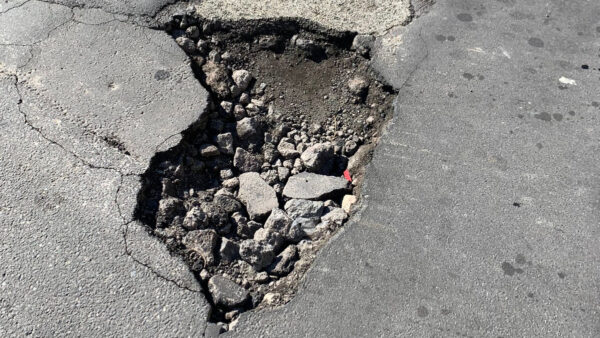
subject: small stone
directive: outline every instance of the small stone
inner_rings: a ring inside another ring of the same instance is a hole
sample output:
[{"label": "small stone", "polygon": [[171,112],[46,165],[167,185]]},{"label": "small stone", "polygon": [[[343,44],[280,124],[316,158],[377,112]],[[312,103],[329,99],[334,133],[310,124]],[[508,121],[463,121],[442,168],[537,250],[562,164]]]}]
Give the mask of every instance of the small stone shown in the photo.
[{"label": "small stone", "polygon": [[254,116],[260,113],[261,109],[253,103],[248,103],[250,104],[246,105],[246,111],[249,116]]},{"label": "small stone", "polygon": [[266,270],[269,274],[280,276],[284,276],[288,274],[293,270],[294,264],[298,257],[298,251],[295,245],[290,245],[278,255],[276,256],[274,260],[271,264]]},{"label": "small stone", "polygon": [[270,229],[279,232],[283,234],[287,233],[291,224],[293,220],[289,217],[285,211],[278,208],[274,208],[271,212],[264,225],[264,229]]},{"label": "small stone", "polygon": [[222,169],[224,170],[220,170],[219,175],[222,180],[226,180],[233,177],[234,175],[232,170],[230,169]]},{"label": "small stone", "polygon": [[254,280],[255,281],[258,283],[264,283],[268,281],[269,280],[269,276],[268,273],[263,271],[264,272],[260,272],[255,275]]},{"label": "small stone", "polygon": [[225,181],[222,182],[223,187],[229,189],[229,190],[233,190],[237,188],[239,185],[239,179],[236,177],[225,180]]},{"label": "small stone", "polygon": [[253,239],[257,242],[263,244],[267,244],[272,246],[274,251],[279,251],[282,247],[284,243],[283,236],[279,233],[271,229],[260,228],[254,233]]},{"label": "small stone", "polygon": [[342,209],[348,214],[350,214],[352,207],[357,201],[357,197],[353,195],[346,195],[343,197],[342,204]]},{"label": "small stone", "polygon": [[273,247],[267,244],[263,244],[259,243],[252,239],[241,241],[239,254],[241,258],[253,266],[255,270],[259,271],[271,264],[274,258]]},{"label": "small stone", "polygon": [[290,177],[287,182],[283,191],[283,196],[291,198],[315,200],[321,199],[327,196],[349,190],[349,183],[346,179],[342,177],[328,176],[305,172]]},{"label": "small stone", "polygon": [[276,170],[269,170],[260,174],[261,178],[262,178],[270,185],[277,183],[278,179],[278,174]]},{"label": "small stone", "polygon": [[185,214],[185,208],[182,200],[172,197],[168,197],[160,200],[158,209],[156,215],[156,223],[157,227],[165,227],[169,225],[172,221],[175,216]]},{"label": "small stone", "polygon": [[290,174],[290,170],[287,168],[281,166],[277,168],[277,171],[279,179],[282,182],[284,182],[289,178]]},{"label": "small stone", "polygon": [[233,113],[234,117],[237,121],[241,120],[247,116],[245,108],[240,104],[236,104],[234,108],[233,109]]},{"label": "small stone", "polygon": [[236,122],[236,129],[238,137],[243,140],[251,139],[255,139],[262,136],[259,123],[255,118],[247,117],[240,120]]},{"label": "small stone", "polygon": [[352,156],[356,151],[358,148],[358,143],[352,140],[348,140],[350,141],[346,141],[343,148],[344,155],[348,156]]},{"label": "small stone", "polygon": [[194,230],[203,228],[208,225],[208,220],[207,216],[200,207],[194,207],[188,211],[183,221],[182,226],[187,230]]},{"label": "small stone", "polygon": [[200,38],[196,44],[197,49],[200,53],[204,54],[208,51],[209,45],[208,41],[201,39]]},{"label": "small stone", "polygon": [[212,50],[209,52],[208,59],[213,62],[218,63],[221,61],[221,56],[219,52],[215,50]]},{"label": "small stone", "polygon": [[202,269],[199,275],[201,279],[201,280],[206,281],[211,277],[211,275],[206,269]]},{"label": "small stone", "polygon": [[198,27],[196,26],[189,26],[185,31],[186,36],[191,39],[195,39],[199,38],[200,34],[200,31]]},{"label": "small stone", "polygon": [[218,149],[221,153],[229,155],[233,155],[234,153],[234,143],[233,136],[232,134],[228,132],[229,133],[225,133],[217,135],[216,140],[217,146],[218,144]]},{"label": "small stone", "polygon": [[278,152],[276,150],[274,145],[270,143],[265,143],[263,146],[263,157],[266,162],[271,163],[276,160],[278,156]]},{"label": "small stone", "polygon": [[250,102],[250,97],[248,93],[243,93],[240,95],[239,102],[240,104],[245,105],[249,104]]},{"label": "small stone", "polygon": [[274,305],[278,304],[281,300],[281,295],[278,293],[274,292],[270,292],[270,293],[265,294],[263,298],[263,302],[268,305]]},{"label": "small stone", "polygon": [[236,93],[234,93],[234,97],[238,95],[247,89],[252,79],[252,75],[246,70],[235,70],[232,74],[232,78],[237,88]]},{"label": "small stone", "polygon": [[294,219],[292,226],[297,228],[301,230],[303,234],[305,234],[309,236],[311,236],[315,233],[317,225],[319,222],[319,218],[317,217],[307,218],[303,217],[299,217]]},{"label": "small stone", "polygon": [[213,300],[215,304],[229,309],[243,305],[249,298],[249,293],[243,288],[227,278],[216,274],[215,276],[211,277],[208,283],[208,288]]},{"label": "small stone", "polygon": [[309,147],[302,153],[301,158],[308,172],[327,173],[331,170],[334,154],[334,146],[330,143],[319,143]]},{"label": "small stone", "polygon": [[226,263],[230,263],[234,261],[238,258],[239,252],[239,247],[236,243],[231,240],[226,238],[222,238],[222,240],[219,252],[221,262]]},{"label": "small stone", "polygon": [[365,121],[367,125],[371,125],[373,124],[375,119],[374,118],[373,116],[369,116]]},{"label": "small stone", "polygon": [[260,170],[261,164],[259,160],[253,155],[242,148],[238,147],[235,152],[233,163],[234,167],[238,169],[241,172],[256,172]]},{"label": "small stone", "polygon": [[351,49],[356,51],[365,56],[369,54],[369,50],[370,51],[375,40],[375,37],[371,35],[365,34],[357,34],[354,39],[351,46]]},{"label": "small stone", "polygon": [[283,157],[288,159],[292,159],[299,156],[300,154],[296,149],[295,145],[292,143],[283,140],[278,144],[277,149],[278,151]]},{"label": "small stone", "polygon": [[322,216],[321,220],[322,222],[327,224],[328,225],[335,225],[340,226],[347,218],[347,214],[342,208],[336,207],[332,207],[334,208],[330,208],[329,212]]},{"label": "small stone", "polygon": [[215,146],[211,144],[204,144],[199,147],[199,150],[202,157],[212,157],[217,156],[220,154],[219,149]]},{"label": "small stone", "polygon": [[351,93],[352,94],[356,96],[361,96],[365,95],[367,90],[368,90],[369,85],[368,81],[364,78],[359,76],[357,76],[348,81],[348,87]]},{"label": "small stone", "polygon": [[226,69],[223,65],[212,61],[208,61],[201,67],[206,76],[206,83],[211,89],[214,92],[221,98],[225,98],[231,95],[230,88],[231,84],[231,80],[228,75]]},{"label": "small stone", "polygon": [[290,218],[295,219],[300,217],[305,218],[320,218],[323,213],[324,209],[324,203],[320,201],[312,201],[300,199],[292,199],[285,203],[284,208]]},{"label": "small stone", "polygon": [[248,172],[239,176],[240,186],[238,194],[238,198],[243,202],[252,220],[264,219],[268,216],[272,209],[277,208],[279,204],[275,191],[262,179],[258,173],[252,172]]},{"label": "small stone", "polygon": [[241,203],[234,198],[230,196],[224,195],[215,195],[213,200],[213,204],[217,206],[219,210],[227,214],[231,214],[239,211],[243,208],[242,207]]},{"label": "small stone", "polygon": [[214,254],[218,244],[218,237],[217,233],[213,230],[195,230],[190,232],[184,237],[182,242],[188,249],[197,253],[204,261],[205,266],[210,266],[215,264],[216,259]]},{"label": "small stone", "polygon": [[196,51],[196,45],[193,40],[189,38],[184,36],[181,36],[176,38],[176,43],[185,51],[189,53],[192,53]]}]

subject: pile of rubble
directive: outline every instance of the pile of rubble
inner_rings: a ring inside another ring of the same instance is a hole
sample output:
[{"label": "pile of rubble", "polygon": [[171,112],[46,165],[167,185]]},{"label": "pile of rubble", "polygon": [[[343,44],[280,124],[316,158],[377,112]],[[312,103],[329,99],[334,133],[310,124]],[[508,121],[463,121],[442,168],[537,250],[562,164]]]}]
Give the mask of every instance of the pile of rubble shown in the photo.
[{"label": "pile of rubble", "polygon": [[[194,62],[199,77],[211,94],[208,118],[186,132],[180,146],[156,156],[145,177],[144,185],[139,195],[138,216],[150,226],[154,234],[163,239],[171,251],[182,255],[208,291],[207,297],[213,305],[213,321],[232,322],[239,313],[252,308],[278,305],[291,300],[299,280],[312,262],[317,251],[348,218],[357,199],[359,180],[380,128],[390,109],[392,97],[385,87],[366,68],[370,39],[361,35],[355,39],[355,52],[331,43],[326,36],[297,29],[285,34],[259,34],[241,39],[232,38],[236,31],[223,23],[202,20],[189,15],[176,15],[167,28]],[[314,116],[315,106],[295,107],[293,114],[285,110],[287,84],[262,82],[269,74],[251,69],[256,59],[270,55],[293,58],[309,66],[325,59],[351,57],[354,67],[340,70],[336,88],[343,100],[339,108],[325,116]],[[343,127],[344,118],[358,128]],[[247,50],[257,51],[249,59]]]}]

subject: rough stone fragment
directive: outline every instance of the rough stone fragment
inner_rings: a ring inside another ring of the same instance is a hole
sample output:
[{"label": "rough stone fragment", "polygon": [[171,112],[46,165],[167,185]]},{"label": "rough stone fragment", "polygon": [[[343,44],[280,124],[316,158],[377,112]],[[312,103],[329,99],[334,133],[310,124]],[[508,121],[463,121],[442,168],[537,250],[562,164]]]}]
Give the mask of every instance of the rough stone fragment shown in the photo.
[{"label": "rough stone fragment", "polygon": [[184,237],[182,242],[188,249],[197,253],[204,261],[205,266],[210,266],[215,264],[215,252],[217,248],[219,238],[217,234],[214,230],[195,230],[190,232]]},{"label": "rough stone fragment", "polygon": [[329,195],[344,191],[349,189],[349,183],[345,178],[341,177],[328,176],[305,172],[290,177],[287,182],[283,191],[283,195],[290,198],[307,199],[313,200],[320,199]]},{"label": "rough stone fragment", "polygon": [[364,34],[357,34],[354,39],[351,46],[351,49],[356,51],[363,55],[368,55],[374,43],[375,39],[376,38],[372,35]]},{"label": "rough stone fragment", "polygon": [[293,270],[294,264],[298,257],[298,251],[295,245],[290,245],[280,253],[266,270],[272,275],[283,276],[288,274]]},{"label": "rough stone fragment", "polygon": [[290,175],[290,171],[288,168],[282,167],[278,167],[277,169],[278,177],[281,182],[286,182]]},{"label": "rough stone fragment", "polygon": [[252,220],[263,219],[267,217],[271,211],[273,209],[278,207],[278,200],[275,191],[262,179],[258,173],[250,172],[239,176],[240,185],[239,190],[238,197],[246,207],[249,215]]},{"label": "rough stone fragment", "polygon": [[331,169],[333,161],[334,153],[334,148],[333,144],[329,143],[319,143],[314,145],[307,148],[301,155],[301,159],[307,171],[311,172],[324,173],[328,173]]},{"label": "rough stone fragment", "polygon": [[306,235],[311,236],[315,233],[317,225],[318,224],[320,219],[317,217],[299,217],[294,219],[292,226],[295,227],[299,228],[302,232],[302,233]]},{"label": "rough stone fragment", "polygon": [[278,251],[283,247],[284,241],[282,234],[271,229],[260,228],[254,233],[253,239],[257,242],[263,244],[268,244],[272,246],[274,251]]},{"label": "rough stone fragment", "polygon": [[193,40],[189,38],[184,36],[181,36],[176,38],[176,43],[185,51],[189,53],[193,53],[196,49],[196,45]]},{"label": "rough stone fragment", "polygon": [[248,291],[224,276],[216,275],[211,277],[208,283],[208,288],[213,300],[215,304],[227,308],[234,308],[243,305],[249,299],[249,295]]},{"label": "rough stone fragment", "polygon": [[299,156],[300,154],[296,149],[294,144],[283,140],[278,144],[277,149],[278,151],[284,158],[291,159]]},{"label": "rough stone fragment", "polygon": [[231,95],[230,88],[232,82],[227,73],[226,69],[223,65],[216,63],[212,61],[207,61],[202,67],[203,72],[206,74],[206,83],[211,89],[215,93],[221,98],[226,98]]},{"label": "rough stone fragment", "polygon": [[235,70],[232,74],[232,78],[238,89],[239,93],[245,91],[248,87],[252,79],[252,75],[246,70]]},{"label": "rough stone fragment", "polygon": [[188,211],[183,221],[183,227],[187,230],[194,230],[198,229],[203,228],[207,225],[208,220],[207,216],[200,207],[194,207]]},{"label": "rough stone fragment", "polygon": [[246,117],[246,113],[245,109],[242,105],[238,104],[236,104],[233,109],[233,114],[236,120],[238,121],[243,119]]},{"label": "rough stone fragment", "polygon": [[227,214],[231,214],[235,212],[239,211],[243,208],[239,201],[232,197],[227,195],[216,195],[214,198],[213,202],[219,209]]},{"label": "rough stone fragment", "polygon": [[225,263],[229,263],[234,261],[238,258],[239,252],[239,248],[238,244],[227,238],[222,238],[221,247],[220,245],[219,253],[221,262]]},{"label": "rough stone fragment", "polygon": [[202,157],[212,157],[220,155],[219,150],[215,145],[209,144],[204,144],[199,147],[199,150]]},{"label": "rough stone fragment", "polygon": [[241,258],[253,266],[254,269],[258,271],[270,265],[274,258],[273,247],[267,244],[263,244],[259,243],[252,239],[241,241],[239,254]]},{"label": "rough stone fragment", "polygon": [[279,232],[283,234],[287,232],[293,220],[289,217],[285,211],[278,208],[274,208],[271,212],[264,225],[264,229],[270,229]]},{"label": "rough stone fragment", "polygon": [[320,201],[314,201],[298,199],[292,199],[285,203],[284,209],[293,220],[300,217],[305,218],[320,218],[323,213],[324,209],[324,203]]},{"label": "rough stone fragment", "polygon": [[347,214],[342,208],[336,207],[332,207],[334,208],[330,208],[329,212],[322,216],[321,221],[326,224],[331,225],[335,224],[336,225],[341,225],[347,218]]},{"label": "rough stone fragment", "polygon": [[231,155],[235,154],[234,153],[234,144],[233,135],[230,133],[225,133],[217,135],[216,140],[217,146],[218,144],[218,149],[221,153]]},{"label": "rough stone fragment", "polygon": [[352,206],[356,203],[357,199],[356,196],[352,195],[346,195],[343,197],[342,204],[342,209],[348,214],[351,212],[352,208]]},{"label": "rough stone fragment", "polygon": [[357,76],[348,81],[348,87],[352,95],[360,97],[364,96],[367,92],[369,86],[369,82],[364,78],[359,76]]},{"label": "rough stone fragment", "polygon": [[259,122],[254,118],[250,117],[246,117],[236,122],[236,131],[238,136],[241,140],[254,139],[261,136],[261,130]]},{"label": "rough stone fragment", "polygon": [[177,198],[172,197],[168,197],[160,200],[159,205],[156,216],[156,223],[157,227],[165,227],[169,225],[172,221],[175,216],[182,214],[185,212],[183,201]]},{"label": "rough stone fragment", "polygon": [[233,190],[237,188],[239,185],[239,179],[236,177],[234,177],[223,181],[222,183],[223,187],[229,190]]},{"label": "rough stone fragment", "polygon": [[253,155],[242,148],[238,147],[235,152],[233,162],[234,166],[241,172],[256,172],[260,170],[261,164],[259,160]]}]

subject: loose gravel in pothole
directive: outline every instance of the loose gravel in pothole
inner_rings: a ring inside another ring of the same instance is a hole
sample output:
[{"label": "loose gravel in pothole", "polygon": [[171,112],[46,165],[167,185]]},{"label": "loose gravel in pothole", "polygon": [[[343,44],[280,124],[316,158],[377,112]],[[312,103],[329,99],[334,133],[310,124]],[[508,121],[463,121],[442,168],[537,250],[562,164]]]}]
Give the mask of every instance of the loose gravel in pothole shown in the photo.
[{"label": "loose gravel in pothole", "polygon": [[171,251],[182,256],[200,281],[213,308],[211,321],[218,322],[222,331],[244,310],[282,305],[292,298],[302,277],[313,261],[319,249],[346,221],[356,207],[363,172],[383,126],[392,111],[393,92],[369,69],[369,54],[373,38],[345,32],[324,31],[309,23],[297,21],[245,21],[233,23],[202,20],[189,13],[175,16],[165,29],[189,55],[198,78],[210,92],[211,100],[204,118],[185,132],[182,142],[173,149],[156,155],[144,177],[143,186],[138,196],[137,217],[149,226],[149,231],[163,240]]}]

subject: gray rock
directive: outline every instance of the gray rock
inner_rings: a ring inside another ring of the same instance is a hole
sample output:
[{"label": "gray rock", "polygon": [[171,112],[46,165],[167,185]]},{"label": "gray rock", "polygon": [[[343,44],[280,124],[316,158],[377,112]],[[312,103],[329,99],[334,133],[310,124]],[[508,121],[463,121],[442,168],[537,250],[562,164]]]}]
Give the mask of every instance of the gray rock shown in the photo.
[{"label": "gray rock", "polygon": [[278,255],[276,257],[269,267],[266,269],[270,274],[279,276],[283,276],[289,274],[293,269],[295,261],[298,259],[298,251],[295,245],[290,245]]},{"label": "gray rock", "polygon": [[299,217],[293,220],[292,226],[299,228],[302,232],[302,233],[306,235],[311,236],[315,233],[317,226],[318,223],[319,225],[319,219],[318,217],[308,218],[303,217]]},{"label": "gray rock", "polygon": [[308,172],[327,173],[331,170],[334,154],[334,146],[330,143],[319,143],[314,145],[307,148],[301,155],[301,159]]},{"label": "gray rock", "polygon": [[293,220],[300,217],[305,218],[319,218],[322,216],[324,209],[324,203],[320,201],[313,201],[298,199],[292,199],[285,203],[284,209]]},{"label": "gray rock", "polygon": [[288,215],[285,211],[278,208],[274,208],[271,212],[264,225],[264,229],[270,229],[281,233],[285,233],[289,230],[290,224],[291,226],[293,220]]},{"label": "gray rock", "polygon": [[233,114],[236,120],[238,121],[243,119],[246,117],[246,113],[245,109],[242,105],[238,104],[236,104],[233,109]]},{"label": "gray rock", "polygon": [[207,216],[200,207],[192,207],[187,213],[183,221],[182,226],[187,230],[194,230],[203,228],[208,225],[208,220]]},{"label": "gray rock", "polygon": [[354,154],[358,148],[358,143],[352,140],[348,140],[350,141],[346,141],[343,148],[343,151],[346,156],[350,156]]},{"label": "gray rock", "polygon": [[165,227],[169,225],[172,221],[175,216],[185,214],[185,208],[182,200],[172,197],[168,197],[160,200],[159,205],[156,216],[156,227]]},{"label": "gray rock", "polygon": [[353,78],[348,81],[348,87],[351,94],[355,96],[361,97],[365,95],[366,95],[369,86],[369,82],[365,78],[358,76]]},{"label": "gray rock", "polygon": [[270,265],[274,258],[274,254],[273,247],[267,244],[261,244],[252,239],[241,241],[239,254],[242,259],[252,265],[255,270],[259,271],[266,267]]},{"label": "gray rock", "polygon": [[224,170],[220,170],[219,175],[222,180],[226,180],[232,178],[234,175],[233,171],[230,169],[222,169]]},{"label": "gray rock", "polygon": [[237,177],[233,177],[222,182],[223,187],[229,190],[233,190],[237,188],[239,185],[239,180]]},{"label": "gray rock", "polygon": [[241,140],[254,139],[260,138],[261,134],[261,130],[259,122],[254,118],[250,117],[246,117],[236,122],[236,131],[238,136]]},{"label": "gray rock", "polygon": [[233,103],[229,101],[222,101],[220,104],[220,106],[223,112],[226,116],[229,116],[233,111]]},{"label": "gray rock", "polygon": [[234,153],[234,144],[233,135],[230,133],[225,133],[217,135],[216,140],[217,146],[218,144],[218,149],[221,153],[231,155],[235,154]]},{"label": "gray rock", "polygon": [[340,225],[346,220],[348,216],[344,210],[342,208],[338,207],[332,207],[334,208],[330,208],[329,212],[328,212],[322,216],[321,221],[326,224],[330,225],[334,224],[339,226]]},{"label": "gray rock", "polygon": [[277,183],[278,179],[278,175],[276,170],[268,170],[268,171],[261,173],[261,178],[262,178],[270,185]]},{"label": "gray rock", "polygon": [[277,158],[278,157],[278,153],[273,144],[269,143],[265,143],[263,146],[263,156],[265,161],[269,163],[273,163]]},{"label": "gray rock", "polygon": [[232,82],[227,73],[226,69],[223,65],[216,63],[212,61],[207,61],[202,67],[203,72],[206,74],[206,83],[211,89],[214,92],[221,98],[226,98],[231,95],[230,88]]},{"label": "gray rock", "polygon": [[370,51],[374,43],[375,39],[376,38],[372,35],[364,34],[357,34],[352,42],[351,49],[356,51],[363,55],[367,55]]},{"label": "gray rock", "polygon": [[286,182],[290,175],[290,170],[287,168],[283,167],[279,167],[277,168],[278,176],[279,180],[282,182]]},{"label": "gray rock", "polygon": [[239,252],[239,245],[231,240],[226,238],[222,238],[220,249],[219,248],[220,261],[224,263],[230,263],[234,261],[238,258]]},{"label": "gray rock", "polygon": [[248,291],[224,276],[216,275],[211,277],[208,283],[208,288],[213,300],[215,304],[229,309],[240,306],[249,300],[249,295]]},{"label": "gray rock", "polygon": [[181,36],[176,38],[176,43],[185,51],[189,53],[193,53],[196,49],[196,45],[193,40],[189,38],[184,36]]},{"label": "gray rock", "polygon": [[190,232],[184,237],[182,242],[186,247],[188,249],[197,253],[204,261],[205,266],[209,266],[214,265],[216,261],[215,256],[215,252],[217,248],[219,236],[217,234],[214,230],[195,230]]},{"label": "gray rock", "polygon": [[245,105],[249,104],[251,102],[250,95],[247,93],[242,93],[239,98],[238,100],[240,104]]},{"label": "gray rock", "polygon": [[261,164],[259,160],[253,155],[242,148],[238,147],[235,152],[233,162],[234,166],[241,172],[256,172],[260,170]]},{"label": "gray rock", "polygon": [[196,26],[189,26],[185,31],[186,36],[191,39],[195,39],[199,38],[200,35],[200,31],[198,27]]},{"label": "gray rock", "polygon": [[284,239],[282,235],[278,232],[271,229],[259,228],[255,233],[253,237],[255,241],[261,244],[267,244],[272,246],[274,251],[277,252],[281,249],[284,243]]},{"label": "gray rock", "polygon": [[217,156],[220,154],[219,150],[215,145],[209,144],[204,144],[199,147],[199,150],[202,157],[212,157]]},{"label": "gray rock", "polygon": [[290,177],[287,182],[283,191],[283,195],[289,198],[306,199],[315,200],[320,199],[332,194],[349,190],[350,186],[348,181],[342,177],[326,176],[313,173],[304,172],[297,175]]},{"label": "gray rock", "polygon": [[239,211],[243,208],[242,207],[241,203],[234,198],[230,196],[224,195],[216,195],[213,200],[213,202],[219,209],[227,214],[231,214]]},{"label": "gray rock", "polygon": [[237,87],[237,89],[240,93],[246,90],[248,87],[252,79],[252,75],[246,70],[237,70],[233,71],[232,76],[234,82]]},{"label": "gray rock", "polygon": [[283,140],[278,144],[277,149],[278,151],[283,157],[288,159],[292,159],[299,156],[300,154],[296,149],[294,144]]},{"label": "gray rock", "polygon": [[258,173],[250,172],[239,176],[240,185],[238,195],[238,197],[246,207],[249,215],[252,220],[257,220],[266,218],[273,209],[278,207],[278,200],[275,191],[262,179]]}]

